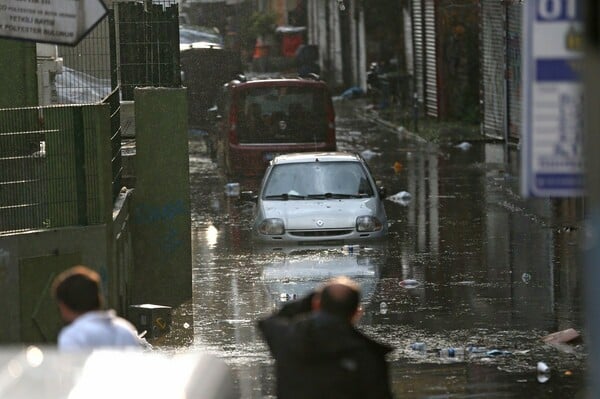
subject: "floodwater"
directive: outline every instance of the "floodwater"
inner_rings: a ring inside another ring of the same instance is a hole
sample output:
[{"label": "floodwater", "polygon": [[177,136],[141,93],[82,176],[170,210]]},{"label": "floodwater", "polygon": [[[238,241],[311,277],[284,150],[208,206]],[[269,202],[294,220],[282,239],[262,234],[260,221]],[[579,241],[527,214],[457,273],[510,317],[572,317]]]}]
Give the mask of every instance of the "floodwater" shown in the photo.
[{"label": "floodwater", "polygon": [[[358,117],[347,103],[336,103],[339,149],[360,152],[367,158],[373,173],[387,189],[386,209],[389,220],[389,239],[380,245],[371,245],[349,253],[341,248],[286,250],[254,247],[251,240],[252,205],[224,195],[225,179],[206,155],[202,135],[190,135],[190,172],[192,199],[193,300],[174,310],[172,332],[154,342],[158,350],[175,351],[197,350],[211,352],[229,363],[241,398],[275,398],[273,363],[256,327],[256,319],[266,315],[285,300],[301,295],[331,275],[342,274],[353,276],[362,285],[364,316],[358,327],[371,336],[396,348],[389,357],[391,382],[396,398],[583,398],[585,390],[585,341],[558,346],[545,345],[540,338],[571,327],[584,335],[579,238],[580,232],[553,221],[554,207],[546,200],[523,200],[518,193],[518,164],[515,152],[506,154],[501,143],[478,142],[463,150],[455,141],[433,146]],[[540,360],[550,367],[550,373],[538,374],[535,367]],[[438,353],[445,348],[455,348],[456,357],[443,357]],[[421,343],[422,350],[413,350],[414,343]]]}]

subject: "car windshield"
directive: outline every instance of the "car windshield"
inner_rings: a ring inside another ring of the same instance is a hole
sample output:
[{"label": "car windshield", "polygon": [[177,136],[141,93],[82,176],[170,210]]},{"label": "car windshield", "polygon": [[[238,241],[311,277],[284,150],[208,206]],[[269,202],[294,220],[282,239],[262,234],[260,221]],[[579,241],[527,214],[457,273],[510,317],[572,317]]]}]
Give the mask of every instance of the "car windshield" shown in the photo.
[{"label": "car windshield", "polygon": [[327,92],[321,88],[309,87],[289,87],[277,86],[275,87],[255,87],[241,92],[239,104],[240,114],[238,122],[238,138],[240,143],[308,143],[325,141],[328,125],[326,116],[327,104]]},{"label": "car windshield", "polygon": [[179,34],[180,44],[190,44],[200,42],[206,42],[219,44],[223,45],[223,40],[221,36],[215,32],[206,31],[187,28],[181,27],[179,30]]},{"label": "car windshield", "polygon": [[274,165],[263,190],[263,198],[275,200],[313,199],[346,198],[359,198],[372,197],[374,193],[365,170],[359,162],[308,162],[306,163],[295,163]]}]

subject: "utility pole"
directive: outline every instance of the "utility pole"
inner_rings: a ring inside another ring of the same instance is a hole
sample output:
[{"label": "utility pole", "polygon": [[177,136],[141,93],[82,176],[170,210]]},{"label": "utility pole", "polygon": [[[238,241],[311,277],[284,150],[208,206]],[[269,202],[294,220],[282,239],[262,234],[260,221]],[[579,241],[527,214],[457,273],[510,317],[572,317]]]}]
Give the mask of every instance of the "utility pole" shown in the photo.
[{"label": "utility pole", "polygon": [[596,151],[600,148],[600,138],[598,134],[600,127],[600,76],[597,72],[600,68],[600,6],[596,0],[586,0],[583,14],[585,18],[585,47],[586,61],[584,77],[584,120],[586,157],[586,188],[589,200],[588,205],[588,230],[584,240],[587,240],[584,272],[585,282],[585,294],[588,346],[588,393],[587,398],[600,398],[600,296],[597,291],[600,284],[600,159]]}]

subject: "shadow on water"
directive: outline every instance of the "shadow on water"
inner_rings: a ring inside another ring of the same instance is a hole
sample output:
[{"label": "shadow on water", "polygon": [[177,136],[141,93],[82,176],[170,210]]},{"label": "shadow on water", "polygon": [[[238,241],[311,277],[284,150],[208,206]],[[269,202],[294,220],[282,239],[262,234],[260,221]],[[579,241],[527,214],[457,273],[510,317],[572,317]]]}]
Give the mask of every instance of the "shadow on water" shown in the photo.
[{"label": "shadow on water", "polygon": [[[583,333],[578,231],[563,232],[553,225],[551,206],[544,200],[523,200],[518,194],[518,180],[510,165],[505,165],[502,145],[476,142],[466,151],[449,142],[443,145],[422,144],[339,110],[337,124],[340,149],[364,153],[375,176],[387,189],[386,209],[389,220],[389,237],[384,251],[374,250],[356,254],[343,253],[342,248],[290,250],[255,248],[251,239],[252,205],[223,195],[225,180],[200,150],[201,144],[191,142],[190,175],[192,188],[193,302],[176,311],[193,317],[193,339],[186,341],[175,326],[172,333],[161,341],[161,348],[177,351],[189,348],[212,352],[226,360],[234,372],[241,398],[274,397],[273,363],[255,326],[256,320],[268,314],[280,302],[305,293],[331,275],[343,273],[359,279],[364,291],[364,314],[358,328],[396,348],[389,358],[393,389],[398,398],[444,397],[451,398],[583,398],[586,359],[585,342],[558,347],[543,344],[542,336],[571,327]],[[467,353],[453,358],[440,357],[439,351],[449,347]],[[547,362],[552,372],[540,377],[535,370],[538,361]],[[401,202],[393,195],[404,191],[411,195]],[[426,346],[422,352],[411,348],[417,342]]]}]

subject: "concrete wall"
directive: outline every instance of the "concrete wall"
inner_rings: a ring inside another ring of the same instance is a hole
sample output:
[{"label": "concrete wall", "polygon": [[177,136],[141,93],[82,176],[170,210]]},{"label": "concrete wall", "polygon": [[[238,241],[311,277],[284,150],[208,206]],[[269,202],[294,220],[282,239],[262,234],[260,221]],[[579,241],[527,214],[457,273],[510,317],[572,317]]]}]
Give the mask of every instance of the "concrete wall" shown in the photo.
[{"label": "concrete wall", "polygon": [[37,77],[36,54],[36,47],[35,43],[6,39],[0,39],[0,88],[0,108],[38,106]]},{"label": "concrete wall", "polygon": [[136,181],[133,202],[133,246],[135,263],[134,276],[136,284],[133,291],[133,303],[152,303],[162,305],[175,306],[191,298],[191,231],[190,208],[189,163],[187,122],[187,94],[185,88],[157,88],[147,87],[134,89],[136,138],[136,151],[134,163]]}]

